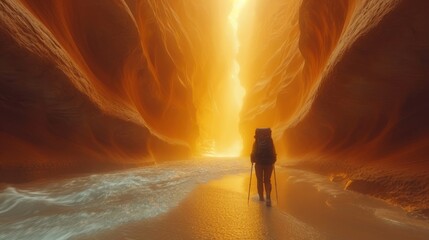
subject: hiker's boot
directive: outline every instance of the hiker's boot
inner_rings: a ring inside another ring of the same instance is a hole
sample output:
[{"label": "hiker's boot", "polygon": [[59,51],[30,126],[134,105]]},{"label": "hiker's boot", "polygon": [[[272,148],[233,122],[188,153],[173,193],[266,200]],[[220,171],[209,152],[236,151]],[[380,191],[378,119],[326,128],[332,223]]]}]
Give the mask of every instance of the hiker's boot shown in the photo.
[{"label": "hiker's boot", "polygon": [[269,207],[271,207],[271,199],[267,198],[266,202],[266,206]]}]

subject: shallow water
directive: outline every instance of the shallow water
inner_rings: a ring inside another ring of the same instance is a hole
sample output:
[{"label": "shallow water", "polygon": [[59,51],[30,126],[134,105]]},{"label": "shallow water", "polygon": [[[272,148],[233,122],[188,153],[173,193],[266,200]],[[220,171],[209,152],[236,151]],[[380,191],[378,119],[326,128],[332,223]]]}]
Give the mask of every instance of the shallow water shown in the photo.
[{"label": "shallow water", "polygon": [[166,212],[177,205],[190,192],[199,184],[225,175],[241,173],[248,170],[248,161],[236,161],[229,159],[202,159],[171,162],[153,166],[111,173],[95,174],[67,179],[21,185],[8,185],[0,194],[0,239],[69,239],[117,227],[127,223],[150,218]]},{"label": "shallow water", "polygon": [[429,222],[412,218],[404,210],[372,197],[345,190],[341,184],[330,182],[327,177],[305,171],[282,167],[277,167],[279,202],[276,201],[275,187],[272,194],[273,208],[268,208],[258,200],[254,175],[252,183],[250,204],[247,203],[250,163],[244,160],[218,158],[169,162],[152,166],[115,172],[72,177],[67,179],[42,181],[21,185],[8,185],[0,193],[0,239],[176,239],[286,239],[330,239],[367,240],[390,239],[427,240],[429,235]]}]

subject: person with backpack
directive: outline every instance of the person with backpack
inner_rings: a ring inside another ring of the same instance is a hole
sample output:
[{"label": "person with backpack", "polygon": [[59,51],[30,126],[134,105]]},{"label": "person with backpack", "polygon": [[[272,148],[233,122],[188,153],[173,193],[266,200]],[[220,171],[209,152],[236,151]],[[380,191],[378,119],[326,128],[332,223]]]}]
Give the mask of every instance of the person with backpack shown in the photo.
[{"label": "person with backpack", "polygon": [[271,206],[271,198],[270,196],[272,187],[271,182],[271,175],[273,171],[274,165],[276,161],[276,153],[273,141],[271,135],[271,128],[257,128],[255,131],[255,140],[253,146],[251,156],[252,166],[255,162],[255,169],[257,181],[257,188],[259,196],[259,201],[264,201],[264,186],[265,184],[266,204],[267,206]]}]

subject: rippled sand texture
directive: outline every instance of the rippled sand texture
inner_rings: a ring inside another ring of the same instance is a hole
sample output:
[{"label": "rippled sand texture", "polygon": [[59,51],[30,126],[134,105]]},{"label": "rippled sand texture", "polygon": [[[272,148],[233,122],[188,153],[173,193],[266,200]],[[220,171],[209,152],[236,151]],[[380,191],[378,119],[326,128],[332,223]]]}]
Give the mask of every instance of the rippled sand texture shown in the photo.
[{"label": "rippled sand texture", "polygon": [[0,194],[0,239],[115,239],[246,239],[359,240],[377,240],[381,239],[402,240],[426,240],[429,233],[429,222],[415,219],[407,215],[404,210],[371,197],[344,190],[340,184],[332,183],[324,176],[304,171],[277,166],[278,202],[273,191],[273,207],[266,207],[264,202],[259,201],[256,185],[252,182],[249,205],[247,199],[249,184],[249,162],[242,159],[217,158],[168,162],[150,166],[107,173],[86,175],[60,180],[56,179],[8,186]]},{"label": "rippled sand texture", "polygon": [[[345,177],[354,180],[349,182],[348,187],[400,203],[408,207],[418,205],[422,208],[429,208],[428,166],[429,146],[429,112],[428,89],[429,23],[425,20],[429,6],[428,1],[396,1],[392,0],[374,1],[327,1],[306,0],[294,1],[253,1],[248,18],[253,18],[255,25],[242,33],[244,44],[241,52],[242,76],[247,92],[242,113],[242,129],[248,153],[251,145],[254,127],[275,125],[274,131],[278,150],[282,156],[292,159],[309,160],[305,163],[314,169],[329,173],[345,173]],[[249,38],[245,38],[249,33],[253,35]]]}]

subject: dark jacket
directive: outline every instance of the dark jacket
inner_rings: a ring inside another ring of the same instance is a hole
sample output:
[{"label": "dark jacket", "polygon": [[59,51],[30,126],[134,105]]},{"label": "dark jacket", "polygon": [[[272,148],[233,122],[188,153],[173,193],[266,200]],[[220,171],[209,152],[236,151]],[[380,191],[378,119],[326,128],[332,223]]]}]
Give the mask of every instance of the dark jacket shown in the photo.
[{"label": "dark jacket", "polygon": [[275,163],[276,161],[276,153],[272,138],[271,137],[271,131],[268,127],[267,129],[256,129],[255,136],[255,141],[253,145],[251,156],[251,159],[252,163],[255,163],[263,165],[270,165]]}]

